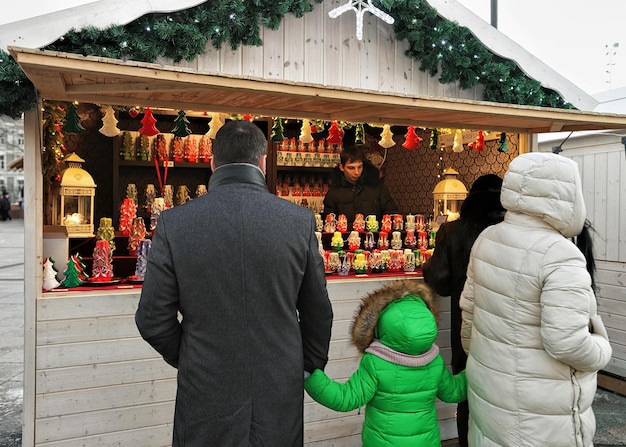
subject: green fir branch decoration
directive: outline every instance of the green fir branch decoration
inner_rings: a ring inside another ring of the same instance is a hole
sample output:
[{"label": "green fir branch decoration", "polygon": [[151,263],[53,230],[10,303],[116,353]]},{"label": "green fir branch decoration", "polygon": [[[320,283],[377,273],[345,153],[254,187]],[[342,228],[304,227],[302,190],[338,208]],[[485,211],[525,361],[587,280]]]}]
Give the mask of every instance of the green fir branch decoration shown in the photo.
[{"label": "green fir branch decoration", "polygon": [[[159,13],[145,15],[126,25],[116,25],[103,29],[91,27],[71,31],[43,49],[78,54],[152,63],[161,58],[191,61],[204,52],[209,41],[217,50],[227,43],[233,51],[242,45],[261,46],[260,26],[276,30],[287,13],[300,18],[313,9],[312,2],[320,3],[324,0],[209,0],[195,7],[167,14]],[[483,87],[483,100],[492,102],[571,109],[572,105],[565,102],[557,92],[543,87],[538,81],[530,78],[512,61],[493,54],[466,28],[443,18],[424,0],[374,0],[373,4],[390,13],[395,19],[394,28],[396,40],[408,40],[409,47],[405,54],[420,63],[420,70],[438,78],[442,84],[458,82],[461,88],[469,89],[480,83]],[[8,54],[0,51],[0,114],[16,117],[35,106],[36,91],[21,69]]]}]

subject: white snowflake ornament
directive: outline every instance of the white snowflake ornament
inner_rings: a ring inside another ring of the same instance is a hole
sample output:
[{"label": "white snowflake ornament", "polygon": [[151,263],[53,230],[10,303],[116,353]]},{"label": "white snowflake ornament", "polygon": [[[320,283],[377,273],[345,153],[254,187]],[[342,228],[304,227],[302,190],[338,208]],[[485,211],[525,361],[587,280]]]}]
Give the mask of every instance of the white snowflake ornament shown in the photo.
[{"label": "white snowflake ornament", "polygon": [[358,40],[362,40],[363,34],[362,30],[363,26],[363,17],[365,12],[369,12],[378,18],[389,24],[393,24],[395,19],[372,4],[372,0],[349,0],[347,3],[328,12],[331,18],[335,18],[350,10],[356,11],[356,35]]}]

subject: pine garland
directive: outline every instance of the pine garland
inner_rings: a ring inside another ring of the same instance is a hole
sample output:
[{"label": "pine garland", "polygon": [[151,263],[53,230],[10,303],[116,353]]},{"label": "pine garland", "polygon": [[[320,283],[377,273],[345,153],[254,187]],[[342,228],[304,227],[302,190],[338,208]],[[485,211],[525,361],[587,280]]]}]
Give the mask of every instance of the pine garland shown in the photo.
[{"label": "pine garland", "polygon": [[[204,52],[209,41],[217,49],[227,42],[234,51],[241,45],[261,46],[260,26],[276,30],[287,13],[299,17],[312,10],[311,0],[210,0],[192,8],[168,14],[148,14],[126,25],[115,25],[101,30],[94,27],[72,30],[43,49],[79,54],[154,63],[160,56],[178,62],[184,60],[191,61]],[[420,69],[432,76],[439,74],[439,80],[442,84],[457,82],[465,90],[481,83],[484,88],[483,100],[493,102],[559,108],[574,108],[555,91],[542,87],[539,82],[528,77],[514,62],[493,54],[466,28],[443,18],[424,0],[373,0],[374,5],[387,11],[395,18],[394,29],[397,40],[407,39],[409,46],[406,56],[420,62]],[[21,69],[8,54],[0,50],[0,114],[16,117],[35,106],[36,91]],[[312,0],[318,4],[324,0]]]}]

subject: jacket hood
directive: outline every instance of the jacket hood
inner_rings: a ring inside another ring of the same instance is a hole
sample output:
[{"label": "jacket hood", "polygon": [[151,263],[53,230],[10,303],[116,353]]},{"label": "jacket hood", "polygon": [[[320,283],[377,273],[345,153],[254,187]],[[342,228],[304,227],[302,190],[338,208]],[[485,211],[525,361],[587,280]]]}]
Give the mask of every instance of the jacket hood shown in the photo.
[{"label": "jacket hood", "polygon": [[384,345],[396,351],[411,355],[419,355],[429,350],[437,337],[437,310],[433,295],[430,289],[422,284],[407,280],[394,282],[369,294],[362,300],[351,327],[352,343],[362,354],[375,338],[379,339]]},{"label": "jacket hood", "polygon": [[461,219],[469,221],[478,226],[483,227],[502,221],[505,211],[500,201],[500,191],[481,191],[470,193],[464,201],[461,207],[460,215]]},{"label": "jacket hood", "polygon": [[527,153],[519,156],[512,161],[504,177],[501,195],[501,203],[506,210],[537,217],[556,229],[559,233],[568,238],[578,235],[582,230],[586,216],[586,210],[583,198],[581,181],[577,165],[575,162],[563,156],[549,153]]}]

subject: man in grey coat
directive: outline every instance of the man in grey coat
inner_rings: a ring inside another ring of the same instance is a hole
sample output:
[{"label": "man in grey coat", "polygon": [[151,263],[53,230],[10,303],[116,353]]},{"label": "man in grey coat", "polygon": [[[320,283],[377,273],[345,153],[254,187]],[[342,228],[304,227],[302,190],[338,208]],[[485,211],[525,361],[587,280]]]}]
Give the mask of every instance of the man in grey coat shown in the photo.
[{"label": "man in grey coat", "polygon": [[213,146],[212,173],[207,194],[161,214],[154,235],[135,323],[143,337],[171,365],[179,370],[172,446],[201,447],[259,446],[290,447],[303,445],[303,374],[326,366],[333,314],[327,293],[323,261],[318,251],[313,212],[270,194],[265,184],[266,138],[256,125],[245,120],[228,122],[218,131]]}]

